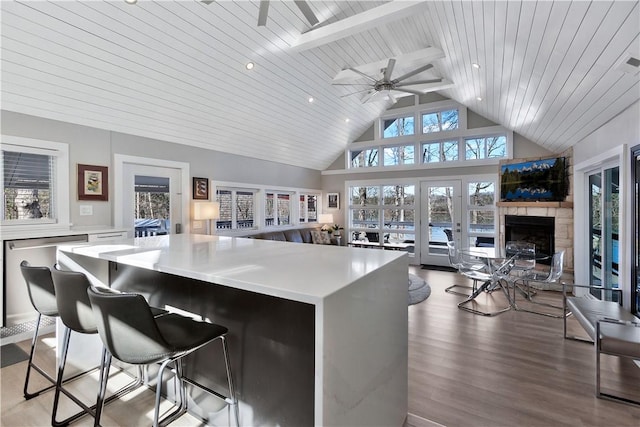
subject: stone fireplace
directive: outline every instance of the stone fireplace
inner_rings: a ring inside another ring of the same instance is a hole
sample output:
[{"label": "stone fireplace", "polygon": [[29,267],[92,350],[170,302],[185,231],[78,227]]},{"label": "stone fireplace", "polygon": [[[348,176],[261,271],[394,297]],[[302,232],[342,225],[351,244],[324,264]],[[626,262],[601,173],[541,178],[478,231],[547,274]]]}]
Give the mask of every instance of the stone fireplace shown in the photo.
[{"label": "stone fireplace", "polygon": [[[547,201],[533,202],[497,202],[500,227],[499,239],[503,248],[506,241],[519,239],[536,243],[536,248],[546,248],[539,250],[552,254],[561,250],[565,250],[562,281],[573,284],[574,260],[574,236],[573,231],[574,222],[572,177],[573,179],[572,150],[570,149],[561,154],[567,159],[567,172],[569,183],[569,193],[564,201],[556,202]],[[526,160],[537,160],[532,158],[507,161],[504,163],[516,162]],[[516,225],[515,236],[512,224],[515,218]],[[543,227],[548,237],[541,237]],[[561,286],[555,286],[551,289],[561,289]],[[517,229],[524,224],[524,229]]]}]

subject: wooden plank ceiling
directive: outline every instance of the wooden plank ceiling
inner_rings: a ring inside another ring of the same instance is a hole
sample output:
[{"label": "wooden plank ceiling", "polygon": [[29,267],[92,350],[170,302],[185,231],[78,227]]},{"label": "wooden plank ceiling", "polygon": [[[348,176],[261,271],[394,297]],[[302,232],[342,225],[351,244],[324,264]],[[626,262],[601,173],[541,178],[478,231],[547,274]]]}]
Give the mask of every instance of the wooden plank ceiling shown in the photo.
[{"label": "wooden plank ceiling", "polygon": [[[321,170],[329,166],[351,141],[360,136],[389,105],[389,101],[362,104],[351,87],[330,85],[335,75],[343,69],[382,60],[433,46],[442,50],[446,56],[433,62],[432,75],[443,77],[455,85],[440,92],[556,153],[566,149],[640,99],[639,72],[624,73],[618,65],[630,56],[640,58],[640,14],[638,1],[442,1],[426,2],[407,17],[390,17],[344,37],[308,48],[294,48],[302,34],[314,31],[293,1],[271,1],[266,26],[257,27],[259,1],[219,1],[208,4],[194,0],[166,1],[139,1],[134,6],[121,1],[2,1],[2,109]],[[307,1],[320,22],[321,28],[380,6],[387,2],[315,1]],[[249,72],[244,65],[251,60],[256,66]]]}]

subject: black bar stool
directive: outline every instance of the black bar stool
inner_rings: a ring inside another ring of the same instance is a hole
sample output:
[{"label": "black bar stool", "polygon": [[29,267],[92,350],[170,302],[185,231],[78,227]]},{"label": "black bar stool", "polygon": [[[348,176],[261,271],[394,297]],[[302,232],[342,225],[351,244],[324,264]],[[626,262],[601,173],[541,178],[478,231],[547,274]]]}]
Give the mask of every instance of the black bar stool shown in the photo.
[{"label": "black bar stool", "polygon": [[[36,350],[37,340],[42,318],[42,316],[59,317],[55,296],[54,286],[49,267],[43,266],[31,266],[29,262],[25,260],[20,263],[21,272],[25,280],[31,304],[38,313],[36,325],[31,345],[23,391],[25,399],[30,399],[39,395],[55,387],[56,380],[40,367],[35,364],[33,360]],[[28,390],[30,375],[32,368],[52,384],[31,393]],[[84,373],[82,373],[67,380],[71,380]]]},{"label": "black bar stool", "polygon": [[[88,415],[95,416],[95,405],[90,407],[84,403],[62,386],[71,333],[72,331],[83,334],[97,334],[97,327],[89,299],[86,291],[91,285],[84,273],[56,270],[51,270],[59,316],[65,327],[56,383],[51,422],[54,427],[67,425],[81,417]],[[64,394],[83,410],[61,421],[56,421],[60,393]],[[142,370],[139,369],[137,379],[111,396],[106,400],[109,402],[142,385]],[[102,359],[105,359],[105,350],[103,346]]]},{"label": "black bar stool", "polygon": [[[92,287],[87,291],[92,305],[99,334],[107,351],[102,364],[103,368],[100,377],[100,386],[95,419],[95,426],[99,424],[107,383],[111,358],[135,365],[161,364],[157,377],[153,426],[158,426],[160,422],[165,425],[187,412],[186,382],[224,400],[229,406],[233,406],[236,424],[239,427],[239,411],[235,394],[225,335],[229,331],[226,327],[211,323],[197,321],[185,316],[171,313],[158,317],[154,317],[147,302],[142,295],[130,293],[120,293],[104,288]],[[217,339],[221,339],[227,376],[229,396],[225,396],[183,376],[182,358]],[[163,373],[169,362],[175,362],[176,379],[180,381],[180,403],[176,410],[159,421],[159,415]]]}]

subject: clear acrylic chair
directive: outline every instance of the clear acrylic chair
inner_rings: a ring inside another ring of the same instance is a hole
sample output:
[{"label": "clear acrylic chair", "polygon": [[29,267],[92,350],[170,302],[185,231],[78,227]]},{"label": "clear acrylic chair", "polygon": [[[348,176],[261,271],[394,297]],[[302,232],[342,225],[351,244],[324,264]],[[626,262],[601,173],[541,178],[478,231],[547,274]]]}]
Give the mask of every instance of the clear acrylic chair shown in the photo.
[{"label": "clear acrylic chair", "polygon": [[542,306],[560,310],[563,310],[563,314],[556,314],[526,309],[517,306],[515,302],[516,295],[514,291],[514,303],[516,310],[523,311],[555,318],[560,318],[565,317],[564,311],[563,307],[543,302],[535,301],[536,292],[531,287],[531,282],[535,282],[543,284],[559,283],[561,277],[563,273],[563,264],[565,251],[562,250],[553,254],[551,261],[551,265],[548,271],[530,270],[526,272],[521,277],[517,278],[514,285],[514,290],[517,286],[517,282],[520,282],[524,288],[523,293],[528,302]]},{"label": "clear acrylic chair", "polygon": [[[460,273],[473,280],[473,285],[469,286],[469,285],[454,284],[446,288],[445,287],[445,292],[468,297],[477,290],[478,281],[483,279],[476,277],[476,274],[466,274]],[[448,255],[450,266],[454,268],[460,272],[461,263],[460,254],[458,250],[454,239],[447,242],[448,251]],[[469,292],[464,292],[456,291],[458,288],[471,290]]]}]

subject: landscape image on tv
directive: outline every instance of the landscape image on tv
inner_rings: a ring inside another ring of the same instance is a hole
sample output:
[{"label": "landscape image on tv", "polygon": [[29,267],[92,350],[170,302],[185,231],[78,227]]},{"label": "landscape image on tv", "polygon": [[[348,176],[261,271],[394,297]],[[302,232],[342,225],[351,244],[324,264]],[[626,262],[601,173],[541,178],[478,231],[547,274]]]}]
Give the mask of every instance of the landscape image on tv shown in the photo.
[{"label": "landscape image on tv", "polygon": [[567,194],[565,162],[565,157],[556,158],[501,165],[501,201],[563,201]]}]

